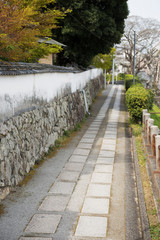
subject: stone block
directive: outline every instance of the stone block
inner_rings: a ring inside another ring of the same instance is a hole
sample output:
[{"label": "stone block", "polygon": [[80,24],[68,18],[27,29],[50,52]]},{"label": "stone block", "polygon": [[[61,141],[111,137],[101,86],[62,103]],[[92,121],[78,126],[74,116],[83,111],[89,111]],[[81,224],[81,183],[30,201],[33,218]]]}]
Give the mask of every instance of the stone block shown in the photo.
[{"label": "stone block", "polygon": [[101,214],[103,215],[108,214],[109,206],[109,199],[103,198],[91,198],[87,197],[84,202],[83,208],[82,209],[82,213],[89,214]]},{"label": "stone block", "polygon": [[99,157],[114,157],[115,156],[115,152],[113,151],[108,151],[100,150],[99,155]]},{"label": "stone block", "polygon": [[160,157],[159,151],[160,143],[160,135],[157,135],[155,138],[156,153],[156,169],[159,170],[160,170],[160,159],[159,161]]},{"label": "stone block", "polygon": [[25,230],[25,232],[30,233],[55,233],[59,223],[61,219],[61,215],[47,214],[35,214],[29,223]]},{"label": "stone block", "polygon": [[52,238],[40,237],[22,237],[18,240],[54,240]]},{"label": "stone block", "polygon": [[153,140],[153,136],[154,134],[158,135],[159,131],[159,130],[158,126],[151,126],[151,145]]},{"label": "stone block", "polygon": [[112,173],[113,171],[113,165],[104,165],[100,164],[102,165],[96,165],[95,168],[94,172],[105,173]]},{"label": "stone block", "polygon": [[43,201],[39,208],[39,210],[48,211],[64,211],[69,200],[69,196],[47,196]]},{"label": "stone block", "polygon": [[62,194],[66,195],[65,194],[69,195],[72,194],[75,184],[76,183],[70,182],[56,182],[51,188],[49,192],[50,193],[58,194]]},{"label": "stone block", "polygon": [[102,144],[105,144],[108,145],[106,144],[113,145],[111,144],[116,145],[116,140],[110,139],[103,139]]},{"label": "stone block", "polygon": [[95,184],[91,183],[88,188],[87,195],[87,197],[110,197],[110,195],[111,185],[101,184]]},{"label": "stone block", "polygon": [[88,143],[79,143],[77,147],[77,148],[86,149],[91,149],[92,148],[92,144]]},{"label": "stone block", "polygon": [[85,216],[80,216],[77,227],[75,234],[75,236],[80,237],[100,238],[104,237],[104,238],[106,237],[107,227],[107,218],[105,217],[86,216]]},{"label": "stone block", "polygon": [[97,164],[106,164],[113,165],[114,163],[114,158],[110,158],[98,157],[97,162]]},{"label": "stone block", "polygon": [[65,172],[62,172],[58,178],[58,180],[63,181],[76,182],[79,176],[79,172],[63,171]]},{"label": "stone block", "polygon": [[104,150],[115,151],[116,147],[116,145],[111,144],[113,145],[103,144],[102,143],[101,150]]},{"label": "stone block", "polygon": [[94,183],[98,183],[111,184],[112,182],[112,174],[108,173],[107,174],[105,173],[98,173],[94,172],[92,175],[91,182]]},{"label": "stone block", "polygon": [[87,159],[87,156],[76,155],[72,155],[69,160],[71,162],[76,162],[85,163]]},{"label": "stone block", "polygon": [[94,141],[94,139],[93,139],[82,137],[81,141],[79,142],[82,143],[93,143]]},{"label": "stone block", "polygon": [[83,168],[84,164],[85,163],[78,163],[70,162],[66,164],[64,169],[68,171],[74,171],[81,172]]},{"label": "stone block", "polygon": [[143,109],[142,112],[142,122],[144,125],[144,114],[148,112],[148,110],[147,109]]},{"label": "stone block", "polygon": [[94,134],[90,133],[87,133],[82,136],[85,138],[95,139],[96,135],[94,132]]},{"label": "stone block", "polygon": [[73,155],[77,155],[88,156],[90,151],[91,150],[87,149],[76,148],[74,152],[73,151]]}]

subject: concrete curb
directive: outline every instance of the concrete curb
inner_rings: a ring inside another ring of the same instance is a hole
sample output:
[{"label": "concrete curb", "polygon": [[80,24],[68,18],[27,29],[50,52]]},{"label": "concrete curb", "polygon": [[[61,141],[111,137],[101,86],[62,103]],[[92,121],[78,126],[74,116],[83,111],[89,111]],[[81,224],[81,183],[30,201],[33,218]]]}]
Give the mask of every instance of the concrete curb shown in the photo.
[{"label": "concrete curb", "polygon": [[133,153],[133,157],[135,168],[136,175],[137,189],[138,198],[139,204],[140,216],[141,220],[142,234],[144,240],[151,240],[151,238],[149,224],[147,213],[146,209],[144,196],[142,183],[141,178],[139,165],[138,160],[136,149],[135,141],[135,137],[133,135],[132,137]]}]

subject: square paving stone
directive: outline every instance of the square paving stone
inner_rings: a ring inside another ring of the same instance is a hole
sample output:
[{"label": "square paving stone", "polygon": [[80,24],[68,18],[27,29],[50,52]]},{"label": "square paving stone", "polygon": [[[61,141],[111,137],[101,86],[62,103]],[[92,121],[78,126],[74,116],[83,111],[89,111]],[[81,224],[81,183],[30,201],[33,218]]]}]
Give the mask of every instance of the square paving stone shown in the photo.
[{"label": "square paving stone", "polygon": [[95,139],[96,135],[97,134],[86,133],[88,134],[84,134],[83,137],[86,138]]},{"label": "square paving stone", "polygon": [[113,165],[114,163],[114,158],[110,158],[98,157],[97,162],[97,164],[106,164]]},{"label": "square paving stone", "polygon": [[110,119],[111,122],[118,122],[118,120],[119,116],[115,115],[117,116],[111,116]]},{"label": "square paving stone", "polygon": [[109,120],[108,122],[107,120],[107,127],[111,127],[109,126],[113,127],[117,126],[118,123],[117,122],[115,123]]},{"label": "square paving stone", "polygon": [[94,139],[93,139],[82,137],[81,141],[79,142],[86,143],[93,143],[94,141]]},{"label": "square paving stone", "polygon": [[112,182],[112,174],[108,173],[98,173],[94,172],[92,175],[91,182],[94,183],[104,183],[105,184],[106,183],[111,184]]},{"label": "square paving stone", "polygon": [[114,157],[115,153],[114,151],[108,151],[100,150],[99,155],[99,157]]},{"label": "square paving stone", "polygon": [[117,132],[117,124],[115,125],[108,124],[106,130],[115,130],[115,128]]},{"label": "square paving stone", "polygon": [[113,165],[96,165],[95,168],[94,172],[105,173],[112,173],[113,171]]},{"label": "square paving stone", "polygon": [[64,211],[69,200],[69,196],[47,196],[44,200],[39,208],[39,210],[48,211]]},{"label": "square paving stone", "polygon": [[110,197],[110,195],[111,185],[101,184],[92,184],[94,183],[90,184],[88,188],[87,195],[89,197]]},{"label": "square paving stone", "polygon": [[84,164],[85,163],[80,163],[68,162],[65,166],[65,168],[64,169],[68,171],[74,171],[81,172],[83,168]]},{"label": "square paving stone", "polygon": [[82,162],[82,163],[86,162],[87,158],[87,156],[76,155],[72,155],[69,160],[71,162]]},{"label": "square paving stone", "polygon": [[62,172],[58,178],[59,180],[64,181],[74,182],[77,181],[78,178],[80,173],[78,172],[77,172],[66,171]]},{"label": "square paving stone", "polygon": [[18,240],[54,240],[51,238],[37,237],[36,237],[22,237]]},{"label": "square paving stone", "polygon": [[117,134],[117,130],[116,132],[112,131],[105,131],[104,137],[105,136],[113,136],[111,135],[116,136]]},{"label": "square paving stone", "polygon": [[113,135],[109,134],[111,135],[105,135],[103,139],[108,140],[116,140],[117,139],[117,135]]},{"label": "square paving stone", "polygon": [[115,145],[116,144],[116,140],[110,139],[103,139],[102,144],[108,144],[113,145],[111,144]]},{"label": "square paving stone", "polygon": [[79,143],[77,147],[80,148],[81,148],[84,149],[82,148],[87,149],[91,149],[93,144],[87,143]]},{"label": "square paving stone", "polygon": [[102,150],[106,150],[115,151],[116,147],[116,145],[112,145],[102,144],[101,149]]},{"label": "square paving stone", "polygon": [[104,136],[116,136],[117,134],[117,132],[111,131],[105,131]]},{"label": "square paving stone", "polygon": [[84,133],[87,134],[95,134],[96,135],[98,131],[99,130],[88,130]]},{"label": "square paving stone", "polygon": [[108,124],[106,130],[116,130],[117,132],[118,124],[112,125]]},{"label": "square paving stone", "polygon": [[98,127],[96,126],[90,126],[88,129],[88,131],[92,130],[90,131],[94,130],[92,131],[98,130],[99,126]]},{"label": "square paving stone", "polygon": [[99,128],[101,124],[102,123],[93,123],[89,126],[92,128]]},{"label": "square paving stone", "polygon": [[72,153],[75,155],[77,155],[88,156],[90,151],[91,150],[87,149],[76,148],[74,152]]},{"label": "square paving stone", "polygon": [[83,208],[82,209],[82,213],[91,214],[108,214],[109,206],[109,199],[101,198],[91,198],[87,197],[84,202]]},{"label": "square paving stone", "polygon": [[75,184],[76,183],[70,182],[56,182],[51,188],[49,192],[49,193],[60,194],[68,194],[66,195],[72,194]]},{"label": "square paving stone", "polygon": [[117,138],[117,132],[116,134],[114,133],[108,132],[104,134],[104,139],[107,139],[112,140],[116,138]]},{"label": "square paving stone", "polygon": [[45,214],[35,214],[29,223],[25,230],[25,232],[36,233],[55,233],[59,223],[61,219],[61,215]]},{"label": "square paving stone", "polygon": [[112,121],[115,122],[113,121],[117,122],[119,117],[119,115],[117,114],[115,115],[111,115],[110,117],[110,121]]},{"label": "square paving stone", "polygon": [[107,127],[111,127],[109,126],[116,128],[117,130],[118,124],[116,121],[115,123],[111,125],[112,124],[108,123]]},{"label": "square paving stone", "polygon": [[99,237],[106,237],[107,227],[107,219],[106,217],[102,217],[80,216],[79,220],[75,234],[75,236],[84,237],[94,237],[92,238]]},{"label": "square paving stone", "polygon": [[106,131],[117,131],[117,126],[119,125],[115,124],[115,125],[108,124],[106,128]]},{"label": "square paving stone", "polygon": [[101,123],[101,121],[96,119],[91,123]]},{"label": "square paving stone", "polygon": [[85,135],[89,135],[93,136],[94,134],[94,137],[97,133],[99,131],[95,129],[93,130],[87,130],[83,136],[84,138]]}]

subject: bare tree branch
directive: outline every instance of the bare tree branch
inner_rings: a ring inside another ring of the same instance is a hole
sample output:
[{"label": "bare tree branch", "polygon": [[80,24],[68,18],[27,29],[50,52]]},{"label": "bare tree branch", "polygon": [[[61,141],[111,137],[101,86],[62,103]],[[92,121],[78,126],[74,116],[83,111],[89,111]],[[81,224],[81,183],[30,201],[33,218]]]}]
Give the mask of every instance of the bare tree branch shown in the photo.
[{"label": "bare tree branch", "polygon": [[155,58],[157,58],[157,54],[159,50],[157,46],[157,45],[160,41],[160,22],[159,22],[154,19],[148,19],[136,16],[130,16],[126,21],[125,33],[124,34],[121,40],[121,44],[119,45],[118,46],[118,50],[116,51],[124,55],[124,58],[119,59],[119,64],[126,69],[129,73],[133,73],[133,69],[134,39],[134,31],[136,31],[136,73],[140,72],[142,70],[147,69],[151,72],[152,64],[155,63]]}]

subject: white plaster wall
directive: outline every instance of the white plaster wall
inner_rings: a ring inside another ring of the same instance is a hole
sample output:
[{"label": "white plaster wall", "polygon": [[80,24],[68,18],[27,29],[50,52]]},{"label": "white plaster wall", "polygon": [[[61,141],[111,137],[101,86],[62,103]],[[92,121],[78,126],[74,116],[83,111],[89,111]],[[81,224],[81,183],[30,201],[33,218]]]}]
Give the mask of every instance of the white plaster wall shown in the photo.
[{"label": "white plaster wall", "polygon": [[79,73],[43,73],[23,75],[9,76],[0,76],[0,120],[3,121],[7,118],[13,116],[16,112],[20,111],[40,105],[44,102],[49,102],[57,96],[61,96],[67,88],[72,93],[79,89],[80,90],[85,87],[86,83],[102,74],[102,69],[92,69],[87,71]]}]

